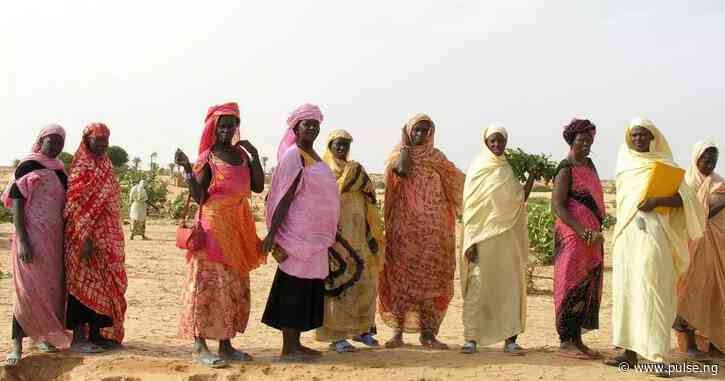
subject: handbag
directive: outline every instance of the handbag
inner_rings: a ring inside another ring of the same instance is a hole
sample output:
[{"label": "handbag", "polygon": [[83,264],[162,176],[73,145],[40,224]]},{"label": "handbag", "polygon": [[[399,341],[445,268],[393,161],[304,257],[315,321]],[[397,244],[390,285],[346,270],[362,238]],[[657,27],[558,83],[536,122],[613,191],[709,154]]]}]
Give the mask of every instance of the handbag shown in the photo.
[{"label": "handbag", "polygon": [[189,194],[184,209],[182,217],[177,228],[176,237],[176,246],[181,249],[192,251],[200,250],[204,247],[206,238],[205,233],[201,224],[200,218],[204,202],[203,198],[199,206],[198,218],[191,222],[188,218],[189,209],[191,198],[191,194]]}]

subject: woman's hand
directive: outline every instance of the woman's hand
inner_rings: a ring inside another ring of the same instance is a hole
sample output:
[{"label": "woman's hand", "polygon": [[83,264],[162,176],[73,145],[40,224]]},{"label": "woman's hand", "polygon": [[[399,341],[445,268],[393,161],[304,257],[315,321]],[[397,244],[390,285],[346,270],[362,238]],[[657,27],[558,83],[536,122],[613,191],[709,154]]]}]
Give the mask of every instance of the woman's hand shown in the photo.
[{"label": "woman's hand", "polygon": [[602,233],[598,231],[593,231],[591,237],[591,239],[588,244],[591,246],[595,246],[600,245],[604,243],[604,237]]},{"label": "woman's hand", "polygon": [[407,131],[407,127],[406,129],[405,125],[402,129],[402,134],[401,141],[404,147],[405,146],[410,146],[411,144],[410,137]]},{"label": "woman's hand", "polygon": [[377,254],[379,251],[379,245],[377,240],[373,238],[370,238],[368,241],[368,245],[372,253]]},{"label": "woman's hand", "polygon": [[19,239],[17,243],[17,255],[20,260],[25,263],[28,264],[32,262],[33,256],[32,250],[30,244],[24,239]]},{"label": "woman's hand", "polygon": [[177,149],[175,153],[175,157],[174,160],[175,164],[180,166],[183,167],[186,172],[189,172],[191,169],[191,165],[189,160],[187,156],[181,149]]},{"label": "woman's hand", "polygon": [[468,261],[472,263],[476,263],[478,260],[478,256],[477,247],[476,245],[472,245],[467,249],[466,250],[464,254]]},{"label": "woman's hand", "polygon": [[274,239],[272,235],[273,234],[268,234],[265,238],[262,243],[262,251],[264,255],[267,255],[273,250],[274,246]]},{"label": "woman's hand", "polygon": [[83,248],[81,250],[80,256],[82,260],[87,260],[92,256],[93,248],[92,240],[88,239],[84,242]]},{"label": "woman's hand", "polygon": [[638,209],[643,212],[649,212],[659,206],[659,202],[657,198],[646,198],[640,205]]},{"label": "woman's hand", "polygon": [[272,251],[272,254],[276,261],[281,264],[282,263],[287,260],[289,256],[280,246],[276,245]]}]

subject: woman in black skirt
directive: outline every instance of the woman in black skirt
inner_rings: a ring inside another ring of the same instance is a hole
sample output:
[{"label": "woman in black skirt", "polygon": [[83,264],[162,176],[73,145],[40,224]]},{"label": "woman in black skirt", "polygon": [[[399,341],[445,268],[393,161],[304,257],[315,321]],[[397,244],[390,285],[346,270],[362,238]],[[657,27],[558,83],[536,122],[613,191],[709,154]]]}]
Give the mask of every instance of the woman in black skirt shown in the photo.
[{"label": "woman in black skirt", "polygon": [[308,360],[321,356],[320,352],[300,345],[300,332],[316,329],[322,325],[324,316],[324,280],[329,274],[328,249],[335,243],[339,214],[340,202],[336,179],[328,167],[314,150],[312,145],[319,134],[323,117],[318,106],[305,104],[293,112],[288,119],[288,129],[278,149],[278,165],[274,173],[266,207],[267,225],[269,232],[263,243],[264,252],[272,254],[279,264],[268,299],[262,322],[283,332],[282,358],[286,360]]}]

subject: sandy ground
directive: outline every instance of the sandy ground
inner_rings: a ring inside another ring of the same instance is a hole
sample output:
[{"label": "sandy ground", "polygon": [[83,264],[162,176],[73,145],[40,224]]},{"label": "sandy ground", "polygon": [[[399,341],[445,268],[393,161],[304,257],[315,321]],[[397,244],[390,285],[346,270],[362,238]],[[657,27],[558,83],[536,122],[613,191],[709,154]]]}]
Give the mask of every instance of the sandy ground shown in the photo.
[{"label": "sandy ground", "polygon": [[[259,323],[276,266],[273,260],[251,274],[253,304],[247,332],[233,340],[234,345],[255,356],[255,362],[234,365],[227,369],[212,370],[191,362],[191,343],[176,338],[182,281],[185,273],[185,261],[181,251],[174,247],[175,225],[170,221],[149,221],[148,228],[149,241],[127,241],[126,259],[129,279],[126,348],[113,353],[83,356],[70,353],[48,355],[32,350],[16,369],[0,368],[0,380],[71,380],[136,381],[140,380],[229,381],[266,379],[271,380],[388,380],[481,380],[488,379],[511,380],[644,380],[655,379],[650,375],[632,373],[624,374],[597,361],[584,361],[560,358],[556,354],[558,339],[554,326],[554,312],[551,294],[552,282],[544,277],[537,281],[538,292],[528,297],[527,329],[518,342],[530,350],[524,357],[514,357],[503,354],[500,345],[484,348],[476,355],[465,355],[458,353],[462,342],[462,301],[456,278],[456,294],[441,329],[440,339],[452,345],[452,350],[444,352],[426,350],[417,345],[417,336],[407,335],[406,340],[410,345],[398,350],[363,350],[359,353],[343,355],[327,352],[321,360],[312,364],[280,363],[277,358],[281,342],[280,333]],[[601,312],[601,329],[587,334],[584,339],[596,349],[608,354],[614,353],[611,344],[611,258],[607,254],[604,295]],[[8,352],[12,309],[12,279],[0,279],[0,332],[0,357]],[[12,226],[4,223],[0,228],[0,271],[9,272],[9,238]],[[725,379],[725,373],[718,374],[691,374],[681,379]],[[326,351],[326,344],[315,342],[311,332],[303,336],[305,344]],[[391,336],[391,330],[378,322],[382,342]],[[552,267],[542,267],[536,274],[550,278]],[[680,355],[673,354],[673,361],[685,361]],[[260,236],[264,236],[264,228],[259,224]],[[718,364],[725,365],[722,358]]]}]

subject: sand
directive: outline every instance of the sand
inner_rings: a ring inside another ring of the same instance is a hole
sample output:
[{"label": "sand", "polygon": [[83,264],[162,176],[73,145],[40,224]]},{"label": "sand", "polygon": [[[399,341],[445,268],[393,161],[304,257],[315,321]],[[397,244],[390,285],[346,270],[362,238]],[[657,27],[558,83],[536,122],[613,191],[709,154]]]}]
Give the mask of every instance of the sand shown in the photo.
[{"label": "sand", "polygon": [[[407,346],[398,350],[364,349],[357,353],[341,355],[328,351],[321,360],[313,364],[280,363],[277,358],[281,342],[280,334],[259,322],[276,266],[273,260],[251,274],[253,304],[247,332],[233,340],[234,345],[256,357],[254,362],[234,365],[226,369],[212,370],[191,362],[191,342],[176,338],[182,281],[185,273],[185,260],[181,251],[174,247],[175,225],[171,220],[148,221],[148,235],[152,241],[126,241],[127,268],[129,280],[125,349],[112,353],[84,356],[71,353],[43,354],[31,349],[16,369],[0,368],[0,380],[73,380],[134,381],[141,380],[216,381],[263,380],[467,380],[618,380],[626,378],[617,369],[605,366],[598,361],[585,361],[561,358],[556,355],[558,339],[554,325],[554,308],[551,294],[552,282],[546,278],[537,279],[538,292],[528,297],[527,329],[518,341],[530,351],[524,357],[513,357],[502,353],[500,345],[484,348],[476,355],[464,355],[459,353],[462,342],[462,301],[456,278],[456,294],[441,329],[440,339],[450,344],[452,349],[444,352],[427,350],[419,347],[417,335],[406,335]],[[601,329],[586,334],[585,339],[594,348],[610,355],[614,353],[611,343],[611,259],[607,250],[604,296],[601,311]],[[9,350],[13,292],[11,279],[0,279],[0,330],[0,357]],[[12,226],[3,223],[0,227],[0,271],[9,272],[9,238]],[[327,344],[315,342],[313,333],[305,333],[302,340],[308,345],[319,350],[327,351]],[[711,374],[691,375],[681,379],[725,379],[725,373],[717,376]],[[391,336],[391,330],[378,321],[380,341],[384,341]],[[651,380],[653,375],[626,374],[628,380]],[[537,270],[537,275],[551,277],[552,267],[542,267]],[[681,355],[673,354],[673,361],[684,361]],[[259,223],[259,235],[264,237],[264,227]],[[725,365],[721,357],[718,364]]]}]

